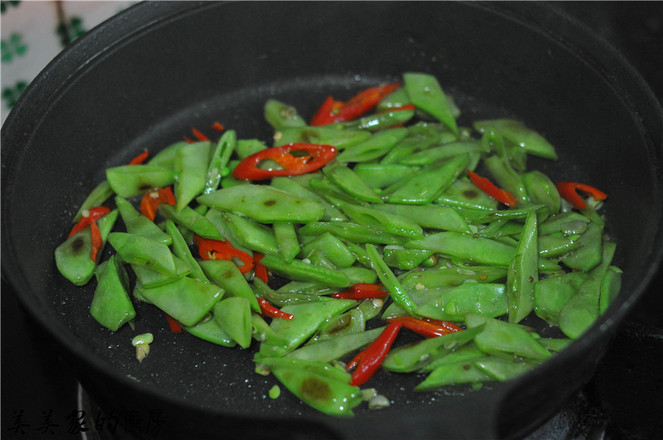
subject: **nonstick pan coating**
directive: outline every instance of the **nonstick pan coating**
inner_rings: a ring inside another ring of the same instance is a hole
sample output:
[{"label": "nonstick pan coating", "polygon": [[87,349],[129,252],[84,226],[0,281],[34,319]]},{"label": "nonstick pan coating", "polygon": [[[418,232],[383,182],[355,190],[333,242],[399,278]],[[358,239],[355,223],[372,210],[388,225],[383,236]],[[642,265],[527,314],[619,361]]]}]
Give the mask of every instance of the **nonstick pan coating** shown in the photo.
[{"label": "nonstick pan coating", "polygon": [[[165,432],[178,439],[243,432],[247,436],[329,437],[474,438],[518,436],[527,433],[553,414],[591,375],[620,320],[644,290],[660,262],[662,245],[661,148],[663,134],[661,110],[644,82],[622,57],[584,28],[541,4],[417,2],[268,3],[140,3],[84,36],[49,65],[23,95],[2,129],[2,271],[28,310],[62,348],[88,391],[103,405],[114,408],[161,407],[169,416]],[[463,111],[462,125],[480,118],[511,117],[523,120],[554,143],[561,158],[556,162],[530,159],[530,166],[557,178],[590,182],[608,193],[608,233],[619,244],[615,264],[624,269],[622,295],[584,336],[554,359],[516,380],[470,392],[457,390],[420,394],[411,391],[420,378],[380,373],[371,384],[396,403],[378,412],[361,411],[353,420],[339,420],[320,415],[285,392],[277,401],[265,397],[274,380],[254,374],[251,354],[239,349],[227,350],[187,336],[169,333],[161,315],[149,306],[138,306],[135,331],[126,326],[115,334],[100,327],[87,313],[94,287],[75,288],[57,273],[52,254],[67,232],[73,214],[89,190],[104,177],[104,169],[126,162],[146,147],[155,152],[186,135],[190,129],[219,121],[242,137],[270,141],[271,130],[262,117],[262,104],[271,97],[296,105],[302,115],[310,115],[326,96],[349,96],[362,88],[399,79],[404,71],[432,72]],[[131,337],[146,330],[156,334],[149,359],[139,364],[134,357]]]}]

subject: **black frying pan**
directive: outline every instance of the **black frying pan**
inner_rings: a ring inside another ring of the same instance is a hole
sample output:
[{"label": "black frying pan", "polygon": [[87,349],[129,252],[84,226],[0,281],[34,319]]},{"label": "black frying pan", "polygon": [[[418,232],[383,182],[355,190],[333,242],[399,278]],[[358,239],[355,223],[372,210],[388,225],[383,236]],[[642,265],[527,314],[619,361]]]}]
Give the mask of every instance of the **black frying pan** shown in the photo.
[{"label": "black frying pan", "polygon": [[[642,293],[661,262],[663,191],[662,173],[663,113],[645,83],[623,58],[587,30],[539,3],[273,3],[141,3],[78,40],[44,70],[25,92],[2,128],[2,272],[38,323],[51,334],[94,399],[107,409],[160,409],[164,425],[159,433],[174,438],[224,437],[240,433],[248,437],[337,438],[458,438],[514,437],[526,434],[551,416],[590,377],[620,321]],[[479,118],[510,117],[521,119],[547,137],[559,149],[559,162],[531,161],[529,165],[557,178],[591,182],[608,193],[608,232],[619,245],[615,263],[624,270],[622,294],[588,332],[557,357],[514,381],[488,386],[479,391],[417,394],[411,391],[420,378],[381,373],[370,383],[396,403],[378,412],[361,411],[353,420],[338,420],[318,414],[286,393],[274,401],[264,397],[273,382],[253,373],[250,352],[223,349],[185,335],[170,334],[161,315],[149,307],[139,307],[135,332],[127,326],[114,334],[101,328],[87,313],[94,285],[75,289],[56,272],[52,250],[64,239],[71,217],[88,191],[104,177],[104,169],[126,162],[145,147],[155,151],[186,135],[190,129],[218,120],[242,137],[269,140],[271,130],[261,117],[264,100],[273,97],[295,105],[306,116],[328,95],[347,96],[370,85],[399,79],[404,70],[434,73],[463,110],[462,124]],[[135,361],[130,337],[145,330],[156,334],[149,359],[141,364]]]}]

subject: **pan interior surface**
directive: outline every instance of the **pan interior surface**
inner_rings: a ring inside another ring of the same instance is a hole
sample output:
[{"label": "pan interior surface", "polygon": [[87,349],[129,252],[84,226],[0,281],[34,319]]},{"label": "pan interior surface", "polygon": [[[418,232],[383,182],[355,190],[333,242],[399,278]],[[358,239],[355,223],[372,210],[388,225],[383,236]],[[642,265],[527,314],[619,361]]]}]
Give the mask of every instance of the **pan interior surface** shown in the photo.
[{"label": "pan interior surface", "polygon": [[[638,101],[647,91],[606,47],[594,42],[592,55],[578,50],[568,39],[587,35],[564,21],[559,29],[549,27],[558,17],[542,7],[503,5],[448,3],[265,3],[243,3],[141,4],[93,31],[53,62],[29,89],[3,130],[3,272],[33,313],[75,357],[120,382],[161,399],[208,412],[234,416],[315,420],[358,435],[371,423],[413,413],[411,421],[401,423],[405,432],[420,423],[422,437],[451,418],[434,415],[458,405],[461,419],[473,420],[472,408],[490,409],[508,387],[499,385],[475,392],[455,390],[421,394],[411,391],[422,378],[412,375],[395,381],[382,371],[375,379],[375,387],[395,404],[373,415],[361,410],[355,420],[334,421],[321,416],[286,392],[277,401],[265,397],[274,380],[255,374],[251,351],[221,348],[189,336],[170,333],[161,313],[148,305],[138,305],[135,329],[125,326],[114,334],[100,327],[88,314],[94,286],[75,288],[57,273],[51,252],[63,241],[82,198],[104,177],[104,169],[124,163],[147,147],[152,153],[217,120],[237,131],[238,138],[257,138],[270,144],[272,131],[263,118],[263,103],[271,97],[294,105],[302,115],[310,115],[328,95],[345,98],[366,87],[399,80],[404,71],[432,72],[462,110],[461,125],[483,118],[514,117],[540,132],[559,150],[558,162],[531,159],[530,166],[557,178],[592,182],[610,195],[606,208],[609,234],[619,245],[615,264],[624,270],[622,294],[601,323],[557,359],[517,383],[518,387],[558,393],[549,399],[557,405],[587,379],[607,341],[604,337],[642,290],[661,254],[661,195],[660,108]],[[130,338],[149,331],[156,336],[149,359],[138,364]],[[537,423],[555,410],[554,406],[529,411],[527,426]],[[565,364],[589,356],[572,379],[565,378]],[[492,429],[495,421],[486,413],[486,424]],[[659,121],[655,132],[649,125],[657,116]],[[623,78],[606,73],[613,67]]]}]

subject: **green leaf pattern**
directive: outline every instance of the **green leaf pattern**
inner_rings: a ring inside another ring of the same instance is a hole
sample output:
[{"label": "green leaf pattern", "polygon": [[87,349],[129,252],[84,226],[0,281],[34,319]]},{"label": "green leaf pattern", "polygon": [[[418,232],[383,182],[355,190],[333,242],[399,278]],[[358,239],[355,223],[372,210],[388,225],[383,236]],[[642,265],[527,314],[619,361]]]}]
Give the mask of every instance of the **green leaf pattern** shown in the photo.
[{"label": "green leaf pattern", "polygon": [[130,1],[109,1],[91,2],[69,1],[47,1],[33,2],[22,0],[1,0],[0,5],[2,16],[1,60],[2,64],[1,86],[2,90],[2,103],[1,112],[3,124],[10,111],[33,78],[57,55],[59,51],[97,25],[136,2]]}]

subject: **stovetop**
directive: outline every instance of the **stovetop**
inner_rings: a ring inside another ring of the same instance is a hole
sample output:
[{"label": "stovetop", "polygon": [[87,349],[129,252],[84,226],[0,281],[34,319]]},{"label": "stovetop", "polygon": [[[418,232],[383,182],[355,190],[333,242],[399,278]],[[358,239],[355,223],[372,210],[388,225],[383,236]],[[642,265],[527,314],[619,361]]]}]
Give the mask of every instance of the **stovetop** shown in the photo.
[{"label": "stovetop", "polygon": [[[26,314],[3,279],[1,296],[2,330],[2,421],[0,437],[32,439],[73,439],[136,438],[158,435],[160,414],[147,412],[122,417],[101,412],[84,392],[57,351]],[[663,271],[659,271],[649,290],[623,323],[590,382],[581,390],[549,421],[527,437],[531,440],[557,439],[574,440],[615,439],[639,440],[660,438],[663,428],[663,298],[661,290]],[[663,2],[564,2],[553,4],[585,23],[622,53],[643,76],[659,99],[663,103]]]}]

